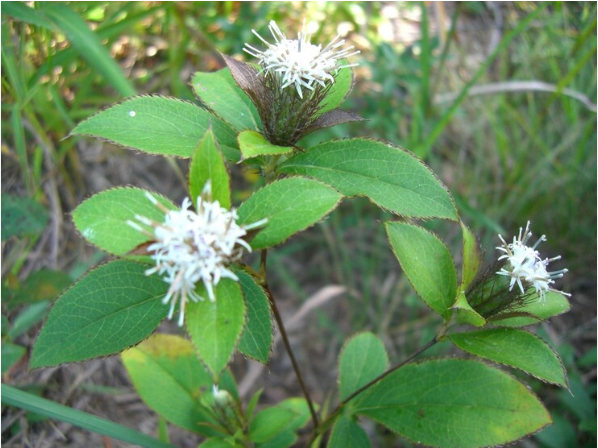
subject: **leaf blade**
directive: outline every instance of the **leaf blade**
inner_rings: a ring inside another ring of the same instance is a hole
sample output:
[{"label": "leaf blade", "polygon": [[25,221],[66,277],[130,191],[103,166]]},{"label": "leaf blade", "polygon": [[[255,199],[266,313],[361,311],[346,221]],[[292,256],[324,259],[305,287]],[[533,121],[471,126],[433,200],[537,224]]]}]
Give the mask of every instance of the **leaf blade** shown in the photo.
[{"label": "leaf blade", "polygon": [[435,177],[434,173],[412,154],[402,148],[376,141],[364,139],[349,139],[323,143],[308,150],[304,153],[295,155],[280,165],[279,169],[281,173],[299,174],[314,178],[330,185],[346,196],[366,196],[379,206],[399,215],[420,218],[437,217],[456,221],[458,216],[454,201],[445,186]]},{"label": "leaf blade", "polygon": [[340,396],[341,400],[345,400],[351,394],[386,371],[388,367],[388,356],[381,340],[372,333],[365,332],[357,335],[351,338],[345,345],[341,353],[339,361],[339,382]]},{"label": "leaf blade", "polygon": [[168,97],[154,96],[136,96],[102,111],[82,122],[72,131],[70,135],[86,135],[106,139],[120,145],[149,153],[189,158],[193,155],[198,143],[210,126],[228,160],[238,160],[238,150],[234,131],[225,123],[215,116],[191,103]]},{"label": "leaf blade", "polygon": [[226,209],[231,209],[231,201],[230,178],[224,161],[220,153],[216,139],[211,129],[207,130],[199,144],[190,164],[189,173],[189,190],[193,204],[197,204],[197,199],[201,194],[204,187],[207,181],[211,181],[211,194],[214,201],[219,201],[220,205]]},{"label": "leaf blade", "polygon": [[151,334],[166,315],[168,309],[159,301],[167,292],[167,284],[157,276],[146,277],[145,273],[146,267],[140,264],[123,260],[115,260],[92,270],[59,297],[51,310],[34,346],[30,366],[34,368],[84,360],[116,353],[136,344]]},{"label": "leaf blade", "polygon": [[269,220],[265,226],[251,242],[252,249],[262,249],[280,244],[296,233],[301,231],[321,220],[337,206],[343,196],[336,191],[320,182],[300,177],[293,177],[272,182],[256,192],[238,208],[239,224],[249,224],[265,219]]},{"label": "leaf blade", "polygon": [[484,330],[452,334],[448,337],[457,347],[464,351],[495,362],[519,369],[543,381],[558,385],[562,387],[567,387],[567,380],[562,362],[554,350],[552,349],[538,336],[523,330],[504,328],[493,328]]},{"label": "leaf blade", "polygon": [[457,298],[457,273],[450,252],[444,243],[435,235],[421,227],[405,223],[395,222],[386,222],[385,226],[392,249],[414,289],[429,307],[446,319],[450,314],[450,308]]},{"label": "leaf blade", "polygon": [[550,416],[537,397],[522,384],[503,372],[476,361],[452,359],[428,360],[418,364],[409,364],[394,372],[374,386],[359,404],[356,412],[375,420],[410,440],[428,445],[449,448],[474,448],[507,444],[539,430],[551,422]]},{"label": "leaf blade", "polygon": [[231,359],[245,323],[246,311],[241,288],[238,283],[230,279],[224,278],[214,287],[215,301],[210,301],[203,285],[198,285],[198,294],[207,299],[199,302],[192,302],[187,305],[185,323],[187,331],[201,359],[213,376],[214,382],[218,383],[218,378]]}]

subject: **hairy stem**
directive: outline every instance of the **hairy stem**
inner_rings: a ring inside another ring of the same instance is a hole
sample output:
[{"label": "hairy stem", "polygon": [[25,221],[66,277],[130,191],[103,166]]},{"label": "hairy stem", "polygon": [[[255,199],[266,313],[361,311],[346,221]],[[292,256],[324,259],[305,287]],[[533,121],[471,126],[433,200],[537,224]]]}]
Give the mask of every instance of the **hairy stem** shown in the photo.
[{"label": "hairy stem", "polygon": [[[314,428],[314,432],[316,432],[319,426],[319,420],[299,367],[299,365],[294,355],[279,311],[275,300],[264,275],[263,286],[266,292],[282,339],[286,350],[290,358],[292,365],[305,398],[308,404]],[[261,256],[261,272],[266,273],[266,265],[267,251],[262,249]]]}]

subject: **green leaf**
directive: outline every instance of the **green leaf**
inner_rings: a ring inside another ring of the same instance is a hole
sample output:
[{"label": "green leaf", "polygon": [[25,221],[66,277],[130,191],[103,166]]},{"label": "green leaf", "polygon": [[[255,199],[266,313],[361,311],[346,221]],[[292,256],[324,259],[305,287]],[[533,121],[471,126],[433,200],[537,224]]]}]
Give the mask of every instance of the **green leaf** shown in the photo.
[{"label": "green leaf", "polygon": [[203,189],[207,181],[211,181],[212,200],[218,200],[221,206],[227,209],[231,208],[231,202],[230,179],[223,159],[221,155],[213,133],[210,128],[201,140],[193,157],[189,170],[189,189],[193,204],[197,204],[197,197],[201,195]]},{"label": "green leaf", "polygon": [[268,222],[251,242],[251,246],[255,249],[261,249],[273,246],[281,243],[294,234],[303,230],[321,220],[337,206],[342,197],[337,191],[319,182],[299,177],[293,177],[270,183],[256,192],[238,208],[239,224],[247,225],[267,218]]},{"label": "green leaf", "polygon": [[35,200],[23,197],[19,197],[2,193],[1,198],[1,240],[5,241],[14,236],[32,235],[36,235],[42,232],[46,227],[48,220],[48,214],[45,208]]},{"label": "green leaf", "polygon": [[215,382],[218,383],[218,378],[227,365],[232,356],[244,326],[245,322],[245,307],[241,288],[237,282],[229,279],[222,279],[214,289],[215,301],[210,301],[203,285],[198,285],[198,294],[207,299],[196,303],[192,302],[187,305],[186,318],[186,328],[201,359],[212,374]]},{"label": "green leaf", "polygon": [[557,292],[548,291],[545,296],[544,301],[536,300],[532,300],[522,308],[518,308],[516,312],[522,312],[530,314],[539,318],[529,317],[512,317],[504,319],[493,320],[493,323],[501,326],[514,327],[521,327],[536,324],[540,321],[565,313],[570,310],[570,304],[567,298],[563,295]]},{"label": "green leaf", "polygon": [[207,111],[187,102],[172,98],[157,96],[137,96],[98,113],[79,124],[70,135],[86,135],[106,139],[121,145],[149,153],[188,158],[193,156],[200,140],[207,130],[211,127],[227,159],[236,161],[239,157],[235,133],[228,125]]},{"label": "green leaf", "polygon": [[238,345],[239,351],[247,356],[265,364],[269,361],[273,339],[273,329],[269,302],[265,292],[260,286],[258,286],[250,275],[241,271],[236,271],[242,290],[244,296],[247,309],[247,322],[244,330]]},{"label": "green leaf", "polygon": [[17,407],[36,414],[45,416],[52,419],[69,423],[94,432],[141,447],[150,448],[174,448],[173,446],[148,436],[132,429],[96,416],[91,414],[74,409],[68,407],[17,389],[6,384],[1,384],[1,398],[3,404]]},{"label": "green leaf", "polygon": [[294,415],[293,419],[289,421],[283,431],[264,442],[256,444],[256,448],[284,448],[296,445],[295,444],[297,439],[295,432],[306,424],[310,417],[309,408],[304,398],[291,398],[283,401],[276,405],[276,408],[286,413],[286,411],[292,411]]},{"label": "green leaf", "polygon": [[517,368],[543,381],[556,384],[562,387],[567,387],[567,382],[565,370],[560,359],[554,350],[549,346],[538,336],[523,330],[506,328],[496,328],[492,329],[451,334],[448,338],[460,349],[480,357],[502,364]]},{"label": "green leaf", "polygon": [[[165,213],[150,201],[147,190],[136,188],[115,188],[98,193],[83,202],[72,212],[73,220],[78,230],[85,239],[99,248],[115,255],[125,255],[141,244],[148,241],[152,238],[128,225],[129,220],[136,222],[135,216],[140,215],[158,222],[163,222]],[[151,193],[152,197],[166,208],[174,210],[177,208],[171,201],[156,193]]]},{"label": "green leaf", "polygon": [[8,342],[2,342],[1,347],[1,373],[3,374],[9,370],[14,364],[20,360],[22,356],[27,352],[26,348],[20,345],[15,344]]},{"label": "green leaf", "polygon": [[486,319],[477,313],[469,304],[463,291],[460,292],[456,301],[452,308],[457,311],[457,322],[463,324],[470,324],[479,327],[486,325]]},{"label": "green leaf", "polygon": [[473,360],[439,359],[404,366],[377,383],[359,404],[356,412],[375,420],[404,437],[421,444],[446,448],[473,448],[508,444],[537,431],[551,423],[549,414],[535,395],[526,387],[504,372]]},{"label": "green leaf", "polygon": [[109,83],[123,96],[131,96],[136,94],[135,89],[125,75],[119,65],[111,56],[106,46],[102,42],[98,36],[78,14],[65,5],[56,3],[48,5],[40,5],[45,17],[55,24],[58,29],[64,33],[70,44],[89,65],[94,71],[102,75],[105,80]]},{"label": "green leaf", "polygon": [[293,410],[280,406],[273,406],[259,412],[251,422],[249,426],[249,436],[252,441],[259,443],[268,441],[270,439],[286,429],[289,423],[290,423],[295,419],[297,415]]},{"label": "green leaf", "polygon": [[137,346],[122,353],[121,357],[137,393],[149,407],[172,423],[190,431],[206,435],[212,435],[216,432],[202,423],[216,423],[209,415],[208,410],[200,404],[200,396],[205,392],[211,393],[212,381],[211,377],[199,360],[191,342],[180,336],[164,334],[156,334]]},{"label": "green leaf", "polygon": [[242,160],[253,158],[262,155],[274,155],[285,154],[293,151],[293,147],[285,147],[274,145],[267,141],[261,133],[254,131],[249,130],[240,132],[237,138],[239,146],[242,156]]},{"label": "green leaf", "polygon": [[[353,79],[353,73],[351,68],[344,68],[346,69],[341,69],[335,77],[335,81],[325,98],[322,101],[322,106],[317,115],[321,115],[338,107],[342,104],[352,89],[354,80]],[[341,65],[344,65],[345,61],[341,61]]]},{"label": "green leaf", "polygon": [[354,421],[349,417],[342,416],[335,422],[327,448],[368,448],[372,446],[369,438],[365,432],[358,423]]},{"label": "green leaf", "polygon": [[192,87],[195,93],[203,103],[208,108],[238,131],[242,131],[247,129],[254,130],[258,130],[258,123],[254,117],[254,113],[244,99],[245,93],[235,85],[230,83],[226,78],[227,74],[231,81],[230,69],[226,68],[217,72],[209,73],[198,72],[193,76],[192,83]]},{"label": "green leaf", "polygon": [[463,243],[463,255],[462,278],[462,283],[461,288],[465,291],[475,277],[483,261],[483,257],[476,238],[469,228],[460,220],[461,229],[462,227]]},{"label": "green leaf", "polygon": [[389,360],[383,342],[375,335],[371,333],[361,333],[351,338],[345,345],[340,356],[339,367],[340,399],[345,400],[348,396],[380,375],[384,373],[387,369]]},{"label": "green leaf", "polygon": [[151,334],[166,315],[168,307],[162,304],[160,299],[167,293],[168,284],[156,276],[147,277],[145,274],[146,266],[125,260],[115,260],[92,270],[61,295],[55,303],[35,343],[30,364],[32,368],[58,365],[62,363],[80,361],[96,357],[114,354],[141,341]]},{"label": "green leaf", "polygon": [[323,143],[307,150],[307,152],[295,155],[280,165],[279,172],[300,174],[315,178],[334,187],[346,196],[366,196],[379,206],[397,214],[409,217],[427,218],[436,217],[457,220],[458,216],[452,197],[446,188],[423,162],[404,149],[385,143],[364,139],[349,139]]},{"label": "green leaf", "polygon": [[389,222],[385,224],[392,249],[414,289],[430,308],[447,319],[450,314],[449,308],[453,305],[457,297],[457,276],[451,255],[447,247],[437,236],[421,227],[409,224],[396,222]]}]

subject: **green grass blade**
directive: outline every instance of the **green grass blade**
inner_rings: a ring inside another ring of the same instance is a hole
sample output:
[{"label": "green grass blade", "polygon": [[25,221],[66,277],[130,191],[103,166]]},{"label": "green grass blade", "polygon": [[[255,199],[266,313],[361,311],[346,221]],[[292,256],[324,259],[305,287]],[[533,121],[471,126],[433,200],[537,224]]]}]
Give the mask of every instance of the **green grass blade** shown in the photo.
[{"label": "green grass blade", "polygon": [[8,385],[2,383],[1,388],[1,399],[3,404],[14,406],[28,411],[43,415],[49,418],[63,421],[100,434],[140,446],[147,448],[173,448],[173,446],[158,440],[139,432],[121,425],[87,413],[82,411],[77,410],[28,393]]},{"label": "green grass blade", "polygon": [[136,94],[135,89],[123,73],[118,64],[114,61],[96,33],[90,29],[86,22],[75,12],[66,6],[61,4],[43,5],[43,13],[64,33],[72,46],[89,65],[93,69],[100,73],[106,80],[110,84],[123,96],[131,96]]},{"label": "green grass blade", "polygon": [[479,79],[486,71],[502,51],[506,49],[516,36],[526,29],[529,24],[538,17],[538,16],[544,9],[546,4],[538,6],[538,9],[526,17],[512,30],[506,34],[504,38],[489,57],[483,63],[469,81],[462,89],[457,97],[435,126],[421,146],[413,151],[424,160],[428,155],[432,147],[464,100],[471,87],[477,83]]}]

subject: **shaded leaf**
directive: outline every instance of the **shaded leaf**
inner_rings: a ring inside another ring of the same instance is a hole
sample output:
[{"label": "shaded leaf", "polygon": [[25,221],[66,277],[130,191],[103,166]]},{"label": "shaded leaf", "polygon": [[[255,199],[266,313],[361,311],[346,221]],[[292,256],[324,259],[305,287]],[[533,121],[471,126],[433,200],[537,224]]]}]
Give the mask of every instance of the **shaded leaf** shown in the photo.
[{"label": "shaded leaf", "polygon": [[463,250],[462,283],[461,288],[465,291],[475,277],[483,261],[483,257],[475,235],[471,231],[462,221],[459,221],[462,229],[463,241]]},{"label": "shaded leaf", "polygon": [[356,412],[373,419],[406,438],[425,445],[447,448],[474,448],[507,444],[533,433],[551,423],[549,414],[535,395],[522,384],[502,371],[473,360],[439,359],[404,366],[377,383],[359,403]]},{"label": "shaded leaf", "polygon": [[269,302],[265,292],[260,286],[258,286],[250,275],[242,271],[236,271],[243,293],[247,310],[247,322],[244,330],[238,345],[239,351],[249,357],[265,364],[269,361],[273,339],[273,328]]},{"label": "shaded leaf", "polygon": [[339,109],[335,109],[327,112],[321,115],[314,121],[313,121],[305,132],[306,133],[314,131],[318,129],[326,128],[345,123],[350,122],[361,121],[365,121],[365,119],[356,114],[352,112]]}]

